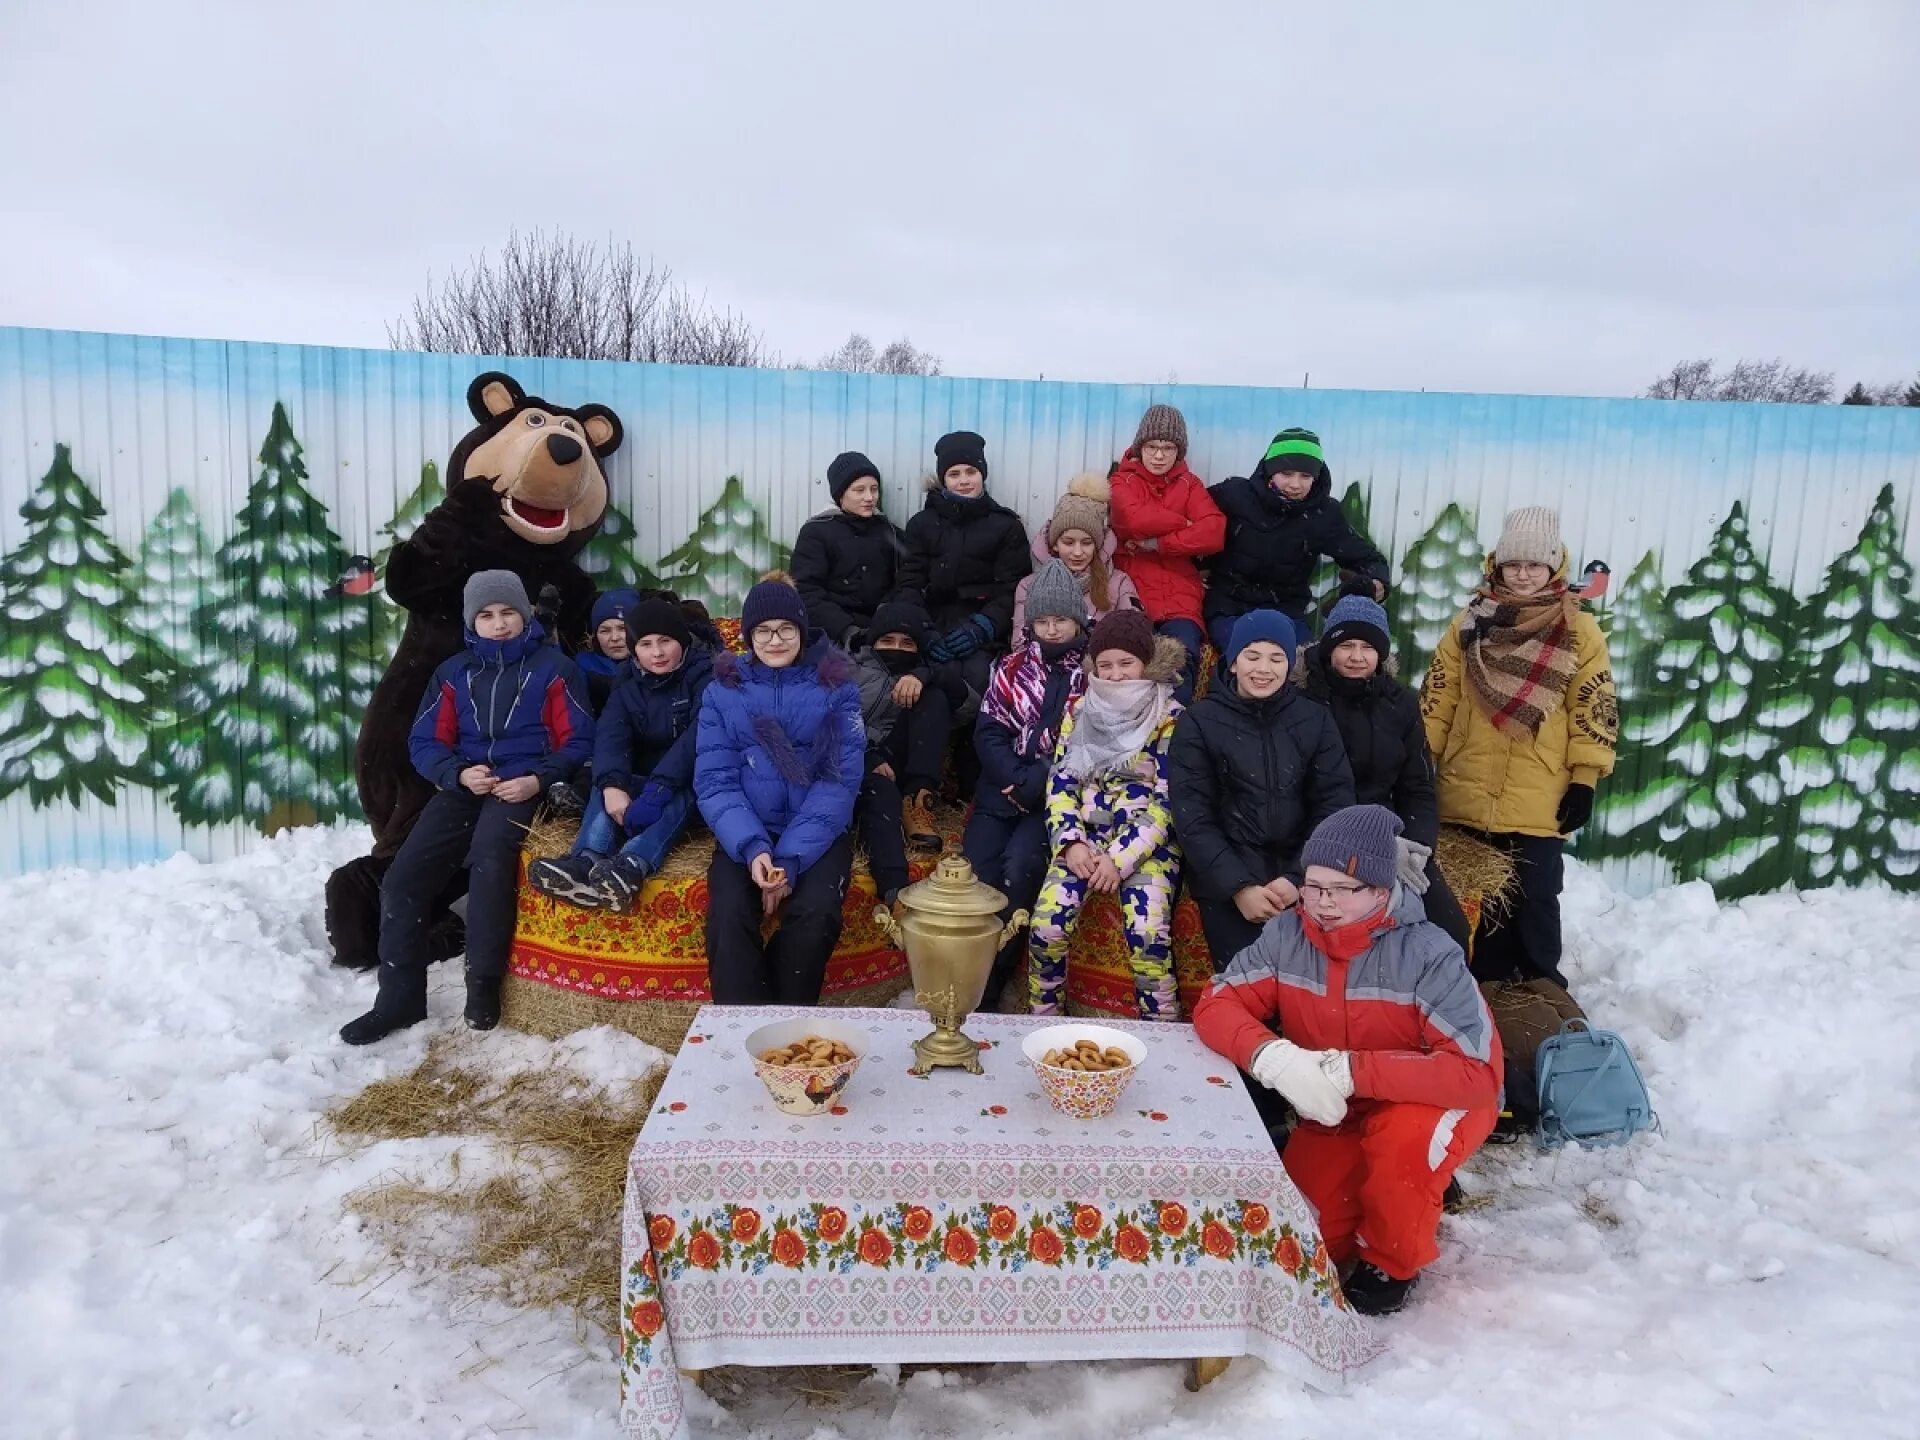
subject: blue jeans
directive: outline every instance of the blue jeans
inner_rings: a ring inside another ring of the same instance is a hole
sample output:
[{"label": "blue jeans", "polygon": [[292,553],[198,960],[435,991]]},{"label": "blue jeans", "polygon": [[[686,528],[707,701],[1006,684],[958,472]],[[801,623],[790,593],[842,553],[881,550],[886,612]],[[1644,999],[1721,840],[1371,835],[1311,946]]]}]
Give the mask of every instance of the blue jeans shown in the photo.
[{"label": "blue jeans", "polygon": [[1181,670],[1174,691],[1175,698],[1183,705],[1191,704],[1199,670],[1205,639],[1201,626],[1190,620],[1176,618],[1159,622],[1155,627],[1158,632],[1176,639],[1187,653],[1187,659]]},{"label": "blue jeans", "polygon": [[650,876],[658,873],[668,855],[685,830],[694,806],[691,789],[677,789],[672,792],[659,818],[639,831],[631,832],[616,824],[605,810],[602,787],[593,785],[578,836],[570,854],[606,856],[618,846],[618,854],[640,861]]}]

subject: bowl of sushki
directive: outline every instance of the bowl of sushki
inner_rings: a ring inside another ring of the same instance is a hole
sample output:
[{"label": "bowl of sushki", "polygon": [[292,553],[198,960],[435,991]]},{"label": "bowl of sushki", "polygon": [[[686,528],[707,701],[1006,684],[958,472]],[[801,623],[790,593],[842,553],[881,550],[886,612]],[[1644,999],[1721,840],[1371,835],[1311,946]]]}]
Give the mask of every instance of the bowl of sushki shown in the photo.
[{"label": "bowl of sushki", "polygon": [[1044,1027],[1030,1033],[1023,1041],[1023,1054],[1032,1066],[1051,1105],[1063,1113],[1081,1119],[1097,1118],[1112,1112],[1146,1056],[1146,1044],[1135,1036],[1111,1027],[1084,1023],[1069,1023]]},{"label": "bowl of sushki", "polygon": [[866,1051],[868,1037],[856,1026],[832,1019],[805,1017],[765,1025],[748,1034],[745,1045],[756,1075],[765,1084],[775,1106],[784,1113],[803,1116],[829,1113],[836,1107]]}]

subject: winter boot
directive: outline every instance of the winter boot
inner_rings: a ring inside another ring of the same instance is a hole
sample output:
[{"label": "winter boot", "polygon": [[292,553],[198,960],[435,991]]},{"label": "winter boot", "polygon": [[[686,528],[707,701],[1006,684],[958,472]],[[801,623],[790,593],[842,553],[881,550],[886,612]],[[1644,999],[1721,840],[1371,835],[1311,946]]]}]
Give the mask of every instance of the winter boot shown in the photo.
[{"label": "winter boot", "polygon": [[325,928],[333,949],[332,964],[361,971],[377,968],[381,882],[389,862],[363,855],[333,871],[326,883]]},{"label": "winter boot", "polygon": [[1465,1192],[1456,1179],[1450,1177],[1443,1196],[1442,1207],[1446,1214],[1462,1214],[1468,1207],[1468,1201]]},{"label": "winter boot", "polygon": [[648,871],[644,862],[634,857],[620,854],[600,861],[592,869],[591,880],[601,897],[601,904],[613,912],[624,915],[631,912],[648,877]]},{"label": "winter boot", "polygon": [[479,977],[469,976],[466,983],[467,997],[464,1013],[465,1022],[469,1028],[478,1031],[491,1031],[499,1022],[501,1011],[501,994],[502,982],[499,977]]},{"label": "winter boot", "polygon": [[584,815],[587,801],[578,788],[570,782],[560,781],[549,785],[545,793],[545,802],[548,813],[556,818],[574,818]]},{"label": "winter boot", "polygon": [[922,789],[903,797],[903,828],[910,848],[922,851],[940,851],[943,847],[943,842],[932,814],[933,795],[930,791]]},{"label": "winter boot", "polygon": [[607,908],[608,897],[595,878],[602,861],[597,857],[586,854],[570,855],[534,861],[527,870],[528,882],[538,892],[550,898],[587,909]]},{"label": "winter boot", "polygon": [[1416,1283],[1417,1277],[1404,1280],[1395,1279],[1369,1263],[1361,1261],[1343,1285],[1343,1291],[1351,1307],[1363,1315],[1378,1316],[1396,1313],[1404,1307]]},{"label": "winter boot", "polygon": [[377,1007],[349,1022],[339,1032],[341,1040],[350,1045],[359,1046],[375,1043],[400,1030],[421,1022],[426,1018],[424,1008],[418,1013],[406,1012],[401,1014],[384,1013]]}]

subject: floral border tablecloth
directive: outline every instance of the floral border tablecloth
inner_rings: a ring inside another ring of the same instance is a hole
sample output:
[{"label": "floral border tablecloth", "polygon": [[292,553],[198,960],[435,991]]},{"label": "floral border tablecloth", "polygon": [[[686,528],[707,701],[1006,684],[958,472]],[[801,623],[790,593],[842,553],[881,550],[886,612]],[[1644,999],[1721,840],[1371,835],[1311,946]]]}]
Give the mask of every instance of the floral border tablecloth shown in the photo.
[{"label": "floral border tablecloth", "polygon": [[630,1436],[662,1440],[686,1435],[679,1370],[744,1365],[1254,1356],[1321,1389],[1338,1389],[1382,1348],[1366,1321],[1347,1309],[1311,1213],[1275,1155],[1237,1073],[1183,1025],[1123,1024],[1149,1044],[1149,1057],[1112,1116],[1080,1122],[1052,1110],[1020,1053],[1020,1038],[1047,1020],[977,1015],[967,1030],[988,1044],[980,1077],[949,1070],[911,1076],[911,1043],[929,1027],[920,1012],[837,1009],[831,1018],[869,1029],[871,1049],[832,1114],[801,1119],[775,1111],[744,1054],[744,1036],[764,1023],[809,1012],[777,1007],[706,1007],[700,1011],[631,1155],[623,1224],[622,1421]]}]

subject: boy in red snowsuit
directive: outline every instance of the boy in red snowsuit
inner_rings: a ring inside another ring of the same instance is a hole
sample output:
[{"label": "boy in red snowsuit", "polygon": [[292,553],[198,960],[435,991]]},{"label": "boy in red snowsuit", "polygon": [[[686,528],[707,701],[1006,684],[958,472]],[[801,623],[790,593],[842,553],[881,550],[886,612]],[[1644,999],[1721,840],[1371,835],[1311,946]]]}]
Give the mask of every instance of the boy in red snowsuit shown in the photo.
[{"label": "boy in red snowsuit", "polygon": [[1301,1118],[1283,1152],[1287,1172],[1318,1213],[1323,1240],[1337,1263],[1355,1262],[1344,1286],[1348,1301],[1361,1313],[1385,1314],[1402,1308],[1420,1270],[1437,1257],[1436,1231],[1451,1173],[1487,1138],[1498,1114],[1502,1057],[1494,1024],[1457,944],[1426,919],[1420,898],[1395,883],[1398,816],[1380,805],[1357,805],[1335,812],[1314,829],[1303,851],[1302,901],[1277,917],[1216,977],[1195,1007],[1193,1023],[1203,1041],[1292,1103]]}]

